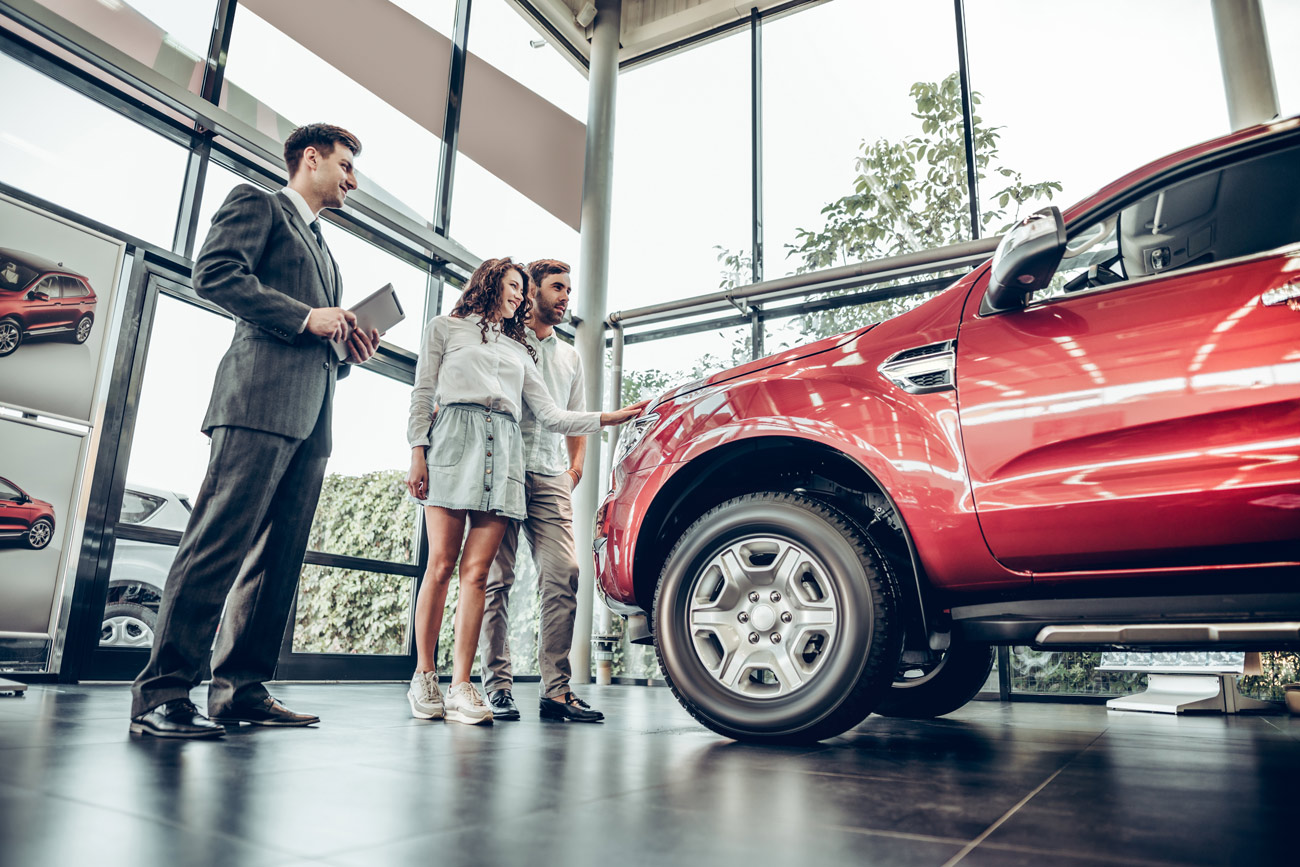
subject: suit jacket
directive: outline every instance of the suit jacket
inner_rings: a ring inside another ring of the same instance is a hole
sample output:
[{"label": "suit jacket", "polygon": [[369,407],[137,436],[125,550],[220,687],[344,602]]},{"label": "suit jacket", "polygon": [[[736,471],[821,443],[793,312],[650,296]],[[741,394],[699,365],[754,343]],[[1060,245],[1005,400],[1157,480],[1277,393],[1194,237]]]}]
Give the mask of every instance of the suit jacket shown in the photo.
[{"label": "suit jacket", "polygon": [[244,427],[302,440],[310,435],[324,406],[327,421],[324,448],[328,454],[333,391],[336,379],[347,374],[349,366],[339,363],[328,341],[301,330],[311,308],[338,306],[342,283],[337,269],[286,195],[268,193],[251,185],[238,185],[214,216],[211,230],[195,263],[193,283],[197,295],[224,308],[236,317],[235,335],[219,366],[203,427],[205,434],[218,426]]}]

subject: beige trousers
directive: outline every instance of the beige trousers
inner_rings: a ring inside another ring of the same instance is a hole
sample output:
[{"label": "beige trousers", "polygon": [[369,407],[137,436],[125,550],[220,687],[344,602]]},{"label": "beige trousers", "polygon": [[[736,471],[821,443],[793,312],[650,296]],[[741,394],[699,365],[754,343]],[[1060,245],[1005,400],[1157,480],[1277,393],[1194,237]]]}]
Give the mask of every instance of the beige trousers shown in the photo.
[{"label": "beige trousers", "polygon": [[578,571],[572,525],[571,474],[547,476],[529,472],[525,474],[526,517],[522,522],[510,521],[486,582],[485,606],[479,643],[485,693],[512,688],[513,681],[508,640],[508,596],[514,580],[519,530],[523,530],[538,569],[538,583],[541,601],[538,643],[539,667],[544,697],[556,697],[568,691],[571,672],[569,657],[575,624]]}]

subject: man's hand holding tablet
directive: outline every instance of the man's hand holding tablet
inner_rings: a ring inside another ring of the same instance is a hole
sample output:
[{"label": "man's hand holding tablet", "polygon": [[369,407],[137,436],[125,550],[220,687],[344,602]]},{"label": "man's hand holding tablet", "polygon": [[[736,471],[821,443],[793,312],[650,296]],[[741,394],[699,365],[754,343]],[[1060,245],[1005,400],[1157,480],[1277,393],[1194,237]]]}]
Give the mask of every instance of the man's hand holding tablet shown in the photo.
[{"label": "man's hand holding tablet", "polygon": [[339,360],[351,363],[361,363],[372,357],[377,348],[379,337],[405,318],[404,314],[392,284],[386,284],[348,310],[350,327],[345,340],[332,339],[331,343]]}]

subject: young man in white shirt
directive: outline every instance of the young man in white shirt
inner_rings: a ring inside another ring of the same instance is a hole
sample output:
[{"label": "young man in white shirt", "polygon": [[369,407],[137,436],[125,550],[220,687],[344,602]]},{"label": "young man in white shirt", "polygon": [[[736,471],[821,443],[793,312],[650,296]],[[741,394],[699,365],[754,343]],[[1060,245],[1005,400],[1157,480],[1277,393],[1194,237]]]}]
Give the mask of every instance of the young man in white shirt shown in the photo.
[{"label": "young man in white shirt", "polygon": [[[513,683],[508,642],[508,595],[514,579],[518,536],[521,524],[537,565],[541,607],[539,658],[542,687],[539,711],[542,719],[583,722],[603,722],[603,715],[572,694],[569,685],[571,670],[568,660],[575,624],[578,571],[572,527],[572,491],[581,479],[587,437],[562,435],[543,430],[526,408],[521,423],[525,452],[526,520],[509,524],[487,579],[479,652],[484,669],[483,680],[495,721],[519,720],[519,712],[512,698]],[[576,350],[558,339],[554,329],[566,315],[571,292],[570,267],[564,262],[543,259],[528,265],[534,303],[527,339],[537,354],[539,369],[558,407],[572,411],[585,411],[583,371]]]}]

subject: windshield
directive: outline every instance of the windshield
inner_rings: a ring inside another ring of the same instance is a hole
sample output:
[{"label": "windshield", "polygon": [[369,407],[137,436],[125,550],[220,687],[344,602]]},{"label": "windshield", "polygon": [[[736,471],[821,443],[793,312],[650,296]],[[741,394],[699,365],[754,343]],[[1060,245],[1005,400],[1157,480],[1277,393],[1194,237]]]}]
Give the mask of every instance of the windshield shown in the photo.
[{"label": "windshield", "polygon": [[37,277],[40,272],[26,265],[7,259],[0,259],[0,290],[19,291],[26,287]]}]

